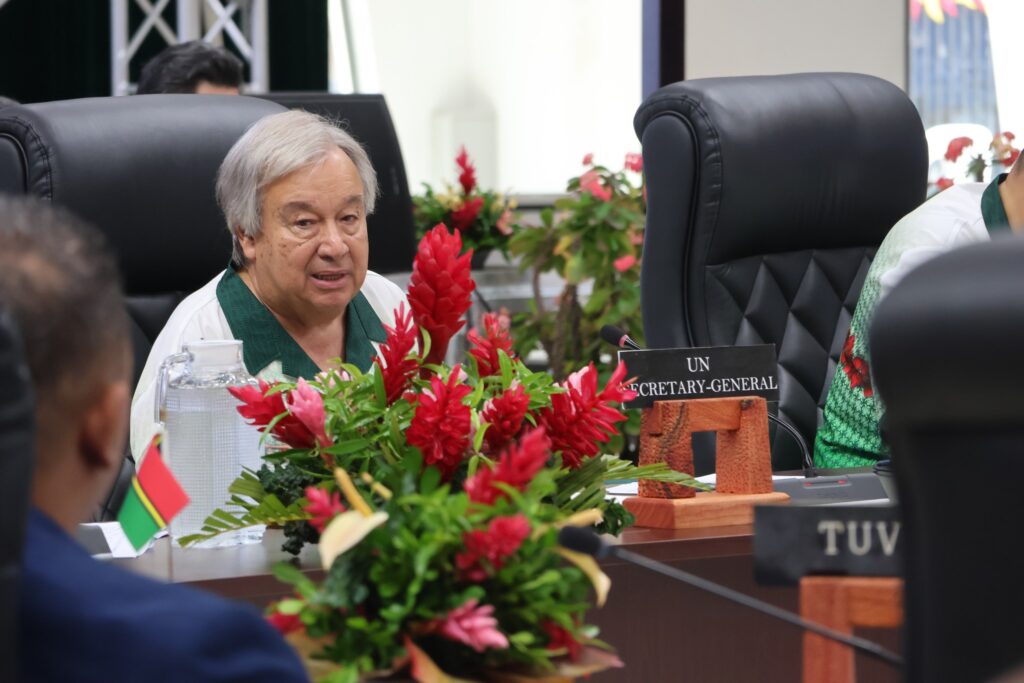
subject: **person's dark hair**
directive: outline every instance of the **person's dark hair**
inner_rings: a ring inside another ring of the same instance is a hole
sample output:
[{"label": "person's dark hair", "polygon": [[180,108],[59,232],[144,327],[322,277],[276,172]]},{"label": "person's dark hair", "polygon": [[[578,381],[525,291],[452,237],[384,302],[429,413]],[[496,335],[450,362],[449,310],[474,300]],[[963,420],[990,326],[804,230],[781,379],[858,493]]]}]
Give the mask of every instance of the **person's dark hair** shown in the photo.
[{"label": "person's dark hair", "polygon": [[17,100],[4,96],[0,95],[0,110],[6,107],[20,104]]},{"label": "person's dark hair", "polygon": [[25,354],[40,408],[52,410],[73,409],[88,398],[102,378],[112,381],[128,376],[128,320],[123,301],[118,266],[101,233],[66,210],[35,198],[0,195],[0,306],[10,312],[20,331]]},{"label": "person's dark hair", "polygon": [[170,46],[146,63],[142,69],[135,94],[193,93],[201,81],[225,87],[242,87],[243,65],[240,59],[229,51],[197,40]]}]

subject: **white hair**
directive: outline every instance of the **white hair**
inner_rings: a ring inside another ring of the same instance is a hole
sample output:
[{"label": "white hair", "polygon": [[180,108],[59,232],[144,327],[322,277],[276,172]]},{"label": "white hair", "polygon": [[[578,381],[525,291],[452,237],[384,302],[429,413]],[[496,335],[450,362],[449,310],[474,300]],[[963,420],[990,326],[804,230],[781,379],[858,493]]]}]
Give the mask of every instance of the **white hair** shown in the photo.
[{"label": "white hair", "polygon": [[296,171],[321,161],[334,147],[343,150],[355,165],[363,186],[366,214],[373,213],[378,192],[377,176],[364,149],[352,136],[324,117],[300,110],[292,110],[265,117],[254,123],[230,149],[219,169],[216,184],[216,196],[232,237],[232,261],[238,267],[245,266],[245,257],[236,231],[240,229],[247,237],[255,238],[260,234],[262,195],[266,187]]}]

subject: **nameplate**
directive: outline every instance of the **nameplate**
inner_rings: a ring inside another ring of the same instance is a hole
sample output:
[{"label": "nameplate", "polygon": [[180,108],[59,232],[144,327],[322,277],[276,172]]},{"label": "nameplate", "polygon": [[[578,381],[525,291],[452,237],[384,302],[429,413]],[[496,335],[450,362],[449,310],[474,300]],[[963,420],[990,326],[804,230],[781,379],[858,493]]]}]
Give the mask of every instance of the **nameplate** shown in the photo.
[{"label": "nameplate", "polygon": [[819,574],[861,576],[898,576],[902,575],[901,526],[898,507],[803,507],[759,506],[754,509],[754,531],[753,544],[756,581],[765,585],[789,585],[798,583],[803,576]]},{"label": "nameplate", "polygon": [[775,345],[753,346],[710,347],[675,349],[619,350],[619,359],[626,364],[626,378],[636,378],[628,387],[637,392],[636,398],[624,404],[625,408],[648,408],[656,401],[743,396],[758,396],[770,401],[777,401],[779,396]]}]

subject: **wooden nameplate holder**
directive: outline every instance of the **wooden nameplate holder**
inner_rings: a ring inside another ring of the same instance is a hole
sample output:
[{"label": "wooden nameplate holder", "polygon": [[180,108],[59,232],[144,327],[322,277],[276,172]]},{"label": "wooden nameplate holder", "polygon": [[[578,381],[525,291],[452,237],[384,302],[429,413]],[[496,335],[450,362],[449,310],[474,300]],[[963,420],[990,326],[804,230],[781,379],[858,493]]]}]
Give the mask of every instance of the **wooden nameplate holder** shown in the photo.
[{"label": "wooden nameplate holder", "polygon": [[785,503],[790,498],[787,494],[773,491],[766,400],[759,397],[730,397],[656,402],[642,412],[639,465],[667,462],[671,469],[694,475],[692,436],[694,432],[715,431],[717,435],[716,458],[716,491],[700,492],[685,486],[640,479],[638,497],[627,498],[623,504],[636,518],[636,525],[659,528],[695,528],[753,523],[753,505]]}]

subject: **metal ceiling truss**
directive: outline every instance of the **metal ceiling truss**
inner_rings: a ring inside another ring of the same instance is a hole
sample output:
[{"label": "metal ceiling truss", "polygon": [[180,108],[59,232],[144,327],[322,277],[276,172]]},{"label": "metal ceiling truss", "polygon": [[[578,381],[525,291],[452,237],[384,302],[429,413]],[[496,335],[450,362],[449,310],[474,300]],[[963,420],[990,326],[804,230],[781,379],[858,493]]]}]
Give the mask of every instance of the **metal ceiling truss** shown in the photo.
[{"label": "metal ceiling truss", "polygon": [[124,95],[132,93],[135,86],[130,81],[130,65],[143,41],[155,30],[168,45],[199,39],[213,43],[220,42],[227,35],[248,65],[251,79],[247,86],[247,92],[266,92],[269,88],[268,55],[267,0],[176,0],[176,30],[169,26],[162,15],[172,0],[132,0],[143,13],[144,19],[133,33],[129,26],[129,0],[110,0],[111,34],[111,79],[113,94]]}]

